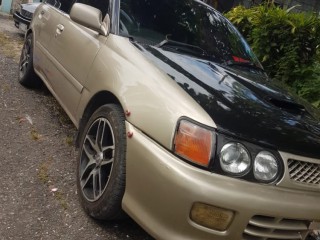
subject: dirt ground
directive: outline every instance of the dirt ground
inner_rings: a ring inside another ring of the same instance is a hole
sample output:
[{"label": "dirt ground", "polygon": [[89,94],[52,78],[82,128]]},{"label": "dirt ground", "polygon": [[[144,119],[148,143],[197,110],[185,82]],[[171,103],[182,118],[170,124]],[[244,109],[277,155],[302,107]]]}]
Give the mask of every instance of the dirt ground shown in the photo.
[{"label": "dirt ground", "polygon": [[76,130],[48,91],[45,87],[39,90],[27,90],[18,83],[18,61],[23,39],[23,34],[13,26],[13,20],[0,14],[0,144],[0,239],[6,240],[11,239],[108,239],[117,240],[131,239],[140,240],[151,240],[152,238],[130,219],[122,222],[104,222],[94,221],[84,213],[79,205],[75,182],[75,166],[77,153],[73,146],[73,140]]}]

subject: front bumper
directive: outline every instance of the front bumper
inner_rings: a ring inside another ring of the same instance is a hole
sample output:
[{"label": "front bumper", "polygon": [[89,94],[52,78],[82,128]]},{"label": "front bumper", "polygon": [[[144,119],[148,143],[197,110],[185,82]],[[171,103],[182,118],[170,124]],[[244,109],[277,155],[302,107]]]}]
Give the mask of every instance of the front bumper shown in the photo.
[{"label": "front bumper", "polygon": [[28,29],[31,21],[32,20],[23,16],[18,12],[16,11],[13,15],[13,17],[15,24],[16,27],[19,28],[19,23],[23,23],[23,24],[27,25],[27,27]]},{"label": "front bumper", "polygon": [[[178,239],[189,240],[228,240],[253,239],[267,239],[267,232],[280,232],[270,228],[294,223],[288,227],[293,230],[294,226],[305,224],[306,229],[311,221],[320,222],[320,194],[316,192],[309,192],[253,183],[214,174],[192,166],[179,159],[128,123],[126,123],[127,131],[133,132],[133,137],[127,139],[127,169],[126,190],[123,201],[123,209],[148,232],[158,240],[173,240]],[[234,211],[235,215],[232,222],[227,230],[222,232],[209,229],[196,224],[190,220],[190,210],[194,202],[199,202]],[[280,233],[273,238],[268,239],[304,239],[308,230],[298,229],[291,234],[293,238],[282,238]],[[301,234],[300,238],[294,238],[294,234]],[[282,221],[286,224],[276,225]],[[261,225],[261,229],[255,225]]]}]

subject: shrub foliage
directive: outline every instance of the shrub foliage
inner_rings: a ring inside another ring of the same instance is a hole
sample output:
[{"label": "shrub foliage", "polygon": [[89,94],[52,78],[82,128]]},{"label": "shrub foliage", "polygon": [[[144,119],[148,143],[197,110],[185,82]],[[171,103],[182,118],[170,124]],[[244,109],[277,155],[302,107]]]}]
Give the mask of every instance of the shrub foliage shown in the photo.
[{"label": "shrub foliage", "polygon": [[285,10],[270,4],[266,4],[247,9],[241,6],[235,8],[226,14],[232,23],[237,27],[247,40],[255,53],[263,65],[269,76],[288,85],[301,96],[320,109],[320,53],[319,49],[320,39],[320,19],[315,15],[303,13],[291,13],[291,9]]}]

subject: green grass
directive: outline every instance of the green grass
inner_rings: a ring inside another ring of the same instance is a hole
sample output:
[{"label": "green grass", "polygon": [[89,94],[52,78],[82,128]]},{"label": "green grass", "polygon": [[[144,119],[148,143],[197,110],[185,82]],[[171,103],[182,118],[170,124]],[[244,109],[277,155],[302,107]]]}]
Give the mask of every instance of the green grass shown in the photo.
[{"label": "green grass", "polygon": [[18,39],[14,39],[0,32],[0,53],[4,54],[7,57],[13,58],[16,62],[18,62],[20,57],[21,50],[23,45],[23,40]]}]

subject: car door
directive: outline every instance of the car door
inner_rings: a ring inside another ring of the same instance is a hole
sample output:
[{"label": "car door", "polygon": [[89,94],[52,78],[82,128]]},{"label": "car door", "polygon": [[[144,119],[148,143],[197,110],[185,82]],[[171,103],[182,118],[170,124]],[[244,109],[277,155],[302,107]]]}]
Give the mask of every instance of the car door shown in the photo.
[{"label": "car door", "polygon": [[83,86],[95,57],[99,50],[101,45],[105,42],[106,38],[95,31],[89,29],[74,22],[70,19],[69,14],[61,14],[56,27],[55,35],[50,44],[49,50],[54,58],[55,65],[58,71],[54,74],[56,75],[52,80],[52,86],[56,97],[73,121],[83,88]]},{"label": "car door", "polygon": [[38,18],[34,21],[33,29],[35,42],[34,45],[35,58],[33,60],[34,66],[36,70],[42,77],[47,84],[49,88],[51,87],[50,80],[51,71],[52,63],[50,60],[50,56],[49,47],[52,39],[56,30],[56,26],[60,17],[59,12],[55,10],[55,6],[48,4],[43,4],[38,7],[34,14],[32,18]]},{"label": "car door", "polygon": [[38,25],[34,26],[35,30],[37,36],[36,37],[38,44],[39,44],[46,49],[48,48],[51,39],[55,30],[56,23],[58,20],[60,16],[56,11],[52,11],[52,9],[56,7],[53,6],[48,4],[44,4],[39,7],[39,8],[35,13],[34,18],[37,18],[37,21],[35,21]]}]

